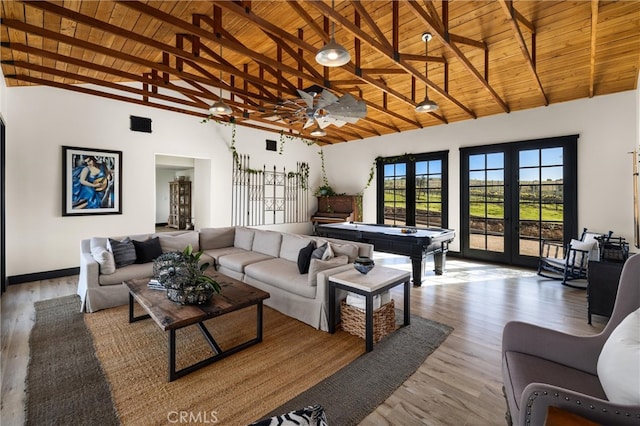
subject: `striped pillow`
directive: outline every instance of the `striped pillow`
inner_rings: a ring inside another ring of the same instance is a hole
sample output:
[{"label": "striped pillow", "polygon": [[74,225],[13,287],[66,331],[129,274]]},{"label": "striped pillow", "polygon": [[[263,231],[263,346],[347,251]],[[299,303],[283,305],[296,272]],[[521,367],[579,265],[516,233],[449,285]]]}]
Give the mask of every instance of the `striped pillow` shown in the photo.
[{"label": "striped pillow", "polygon": [[127,237],[123,240],[119,241],[109,238],[109,249],[113,254],[116,266],[116,268],[123,267],[135,263],[136,259],[136,254],[135,247],[133,243],[129,237]]}]

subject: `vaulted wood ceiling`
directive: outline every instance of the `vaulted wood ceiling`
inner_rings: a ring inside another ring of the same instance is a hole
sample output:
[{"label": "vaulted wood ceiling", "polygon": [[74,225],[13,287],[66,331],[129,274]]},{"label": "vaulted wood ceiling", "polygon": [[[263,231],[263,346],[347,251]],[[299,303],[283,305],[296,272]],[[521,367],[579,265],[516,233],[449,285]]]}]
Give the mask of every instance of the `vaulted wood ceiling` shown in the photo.
[{"label": "vaulted wood ceiling", "polygon": [[[352,125],[326,127],[327,135],[316,140],[321,144],[342,142],[542,106],[565,101],[636,89],[640,62],[640,1],[511,1],[507,0],[395,1],[289,1],[1,1],[1,64],[7,86],[45,85],[203,117],[222,91],[224,101],[233,107],[233,120],[239,125],[309,136],[302,122],[272,122],[264,114],[281,100],[298,98],[297,90],[317,85],[339,96],[349,93],[367,103],[367,116]],[[351,62],[339,68],[325,68],[315,62],[315,54],[329,39],[335,23],[335,39],[351,53]],[[415,113],[415,106],[424,99],[427,85],[429,97],[441,107],[434,113]],[[433,33],[426,55],[421,35],[425,32]]]}]

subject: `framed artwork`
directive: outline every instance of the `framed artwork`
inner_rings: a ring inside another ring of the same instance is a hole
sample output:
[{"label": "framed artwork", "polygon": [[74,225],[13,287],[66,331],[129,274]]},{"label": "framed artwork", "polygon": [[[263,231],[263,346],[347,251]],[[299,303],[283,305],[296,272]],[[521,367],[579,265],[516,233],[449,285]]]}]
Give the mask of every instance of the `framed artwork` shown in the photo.
[{"label": "framed artwork", "polygon": [[122,214],[122,152],[118,151],[62,146],[62,168],[63,172],[62,187],[62,216],[69,216],[117,214]]}]

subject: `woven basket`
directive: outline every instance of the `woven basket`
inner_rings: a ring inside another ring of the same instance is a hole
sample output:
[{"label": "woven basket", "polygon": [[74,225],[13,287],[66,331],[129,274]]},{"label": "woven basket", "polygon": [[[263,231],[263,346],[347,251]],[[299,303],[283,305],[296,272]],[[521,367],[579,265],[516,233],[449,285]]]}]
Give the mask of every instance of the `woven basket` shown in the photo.
[{"label": "woven basket", "polygon": [[[372,337],[375,344],[385,336],[393,331],[397,328],[396,324],[394,299],[374,311],[373,316],[374,330]],[[341,303],[341,325],[343,330],[351,334],[364,339],[366,334],[366,329],[365,310],[349,305],[343,300]]]}]

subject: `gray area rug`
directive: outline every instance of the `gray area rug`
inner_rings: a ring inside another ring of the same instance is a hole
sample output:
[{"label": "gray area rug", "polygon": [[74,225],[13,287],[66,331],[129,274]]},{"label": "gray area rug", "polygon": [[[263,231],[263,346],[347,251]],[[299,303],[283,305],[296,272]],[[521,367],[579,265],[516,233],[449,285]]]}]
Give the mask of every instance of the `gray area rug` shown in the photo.
[{"label": "gray area rug", "polygon": [[80,298],[74,295],[55,299],[40,301],[35,303],[35,323],[29,339],[30,355],[26,381],[26,395],[25,425],[118,425],[119,423],[111,397],[109,386],[99,362],[94,353],[92,336],[85,324],[80,309]]},{"label": "gray area rug", "polygon": [[[344,426],[356,425],[380,405],[405,381],[420,367],[425,360],[446,338],[454,328],[443,324],[412,315],[410,325],[399,329],[385,337],[375,345],[373,351],[365,354],[331,376],[271,412],[266,418],[290,412],[308,406],[319,404],[325,409],[328,424]],[[403,312],[396,309],[396,318],[403,319]]]}]

